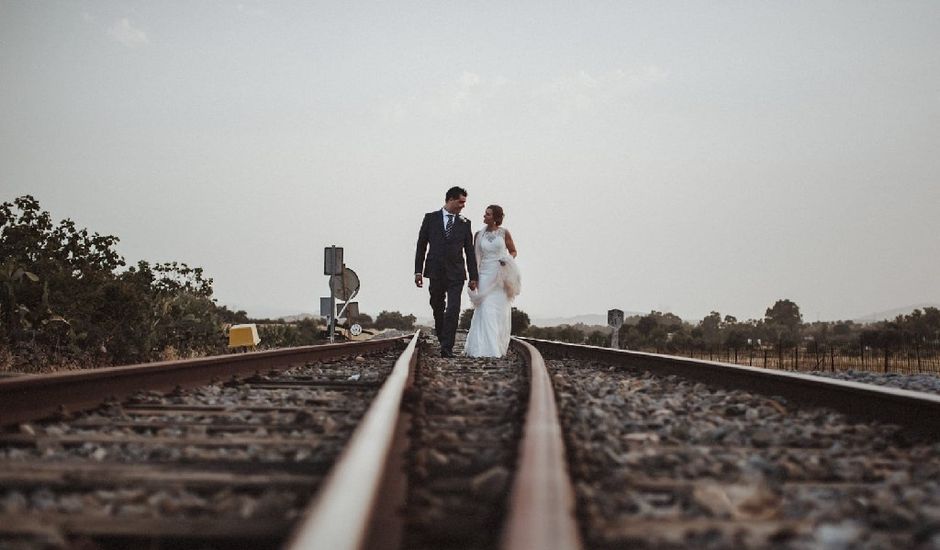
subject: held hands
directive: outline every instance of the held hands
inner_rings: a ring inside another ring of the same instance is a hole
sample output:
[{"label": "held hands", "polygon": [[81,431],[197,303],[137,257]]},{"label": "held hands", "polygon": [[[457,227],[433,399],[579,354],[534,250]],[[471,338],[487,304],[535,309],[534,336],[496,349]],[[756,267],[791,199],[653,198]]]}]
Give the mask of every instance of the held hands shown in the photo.
[{"label": "held hands", "polygon": [[[416,274],[414,279],[416,287],[421,288],[423,287],[423,278],[421,274]],[[477,281],[472,280],[468,282],[468,287],[472,290],[477,290]]]}]

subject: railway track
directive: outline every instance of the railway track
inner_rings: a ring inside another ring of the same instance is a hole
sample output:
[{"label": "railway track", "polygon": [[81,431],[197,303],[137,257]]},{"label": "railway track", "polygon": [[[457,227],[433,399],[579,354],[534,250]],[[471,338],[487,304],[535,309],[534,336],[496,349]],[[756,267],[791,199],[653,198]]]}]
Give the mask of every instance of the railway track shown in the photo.
[{"label": "railway track", "polygon": [[[427,515],[442,514],[446,523],[469,518],[459,536],[450,536],[451,547],[496,547],[535,548],[576,547],[577,532],[572,513],[573,493],[565,471],[561,438],[544,364],[530,346],[517,342],[509,360],[486,364],[461,357],[454,365],[418,353],[418,337],[400,340],[327,346],[0,381],[0,531],[0,548],[231,548],[279,548],[437,547],[445,539],[428,528]],[[464,389],[463,401],[450,399],[452,385]],[[536,518],[529,513],[532,501],[543,503]],[[539,469],[549,458],[553,467]],[[547,414],[532,414],[533,406]]]},{"label": "railway track", "polygon": [[327,346],[0,381],[0,548],[232,548],[581,548],[662,547],[758,548],[940,547],[940,398],[919,393],[679,358],[531,340],[514,340],[507,358],[440,360],[432,337],[407,337],[395,340]]},{"label": "railway track", "polygon": [[[247,544],[257,548],[279,548],[313,496],[400,355],[403,341],[374,344],[240,355],[227,362],[216,359],[171,363],[4,381],[2,419],[7,428],[0,438],[0,547],[225,547]],[[72,393],[58,401],[54,418],[38,421],[33,418],[48,413],[48,404],[70,386]],[[167,377],[192,387],[158,391]],[[103,405],[85,412],[63,410],[60,405],[76,410],[96,401],[105,401]],[[133,387],[152,388],[118,399],[112,397]],[[13,403],[31,403],[35,406],[14,408]],[[214,377],[225,381],[200,386]]]},{"label": "railway track", "polygon": [[655,355],[534,341],[545,357],[555,383],[577,495],[577,512],[589,548],[940,548],[940,432],[937,428],[940,400],[937,396],[784,373]]},{"label": "railway track", "polygon": [[[400,463],[395,458],[372,493],[355,491],[364,487],[358,472],[379,467],[366,464],[380,454],[366,449],[356,459],[362,466],[334,469],[329,487],[320,493],[307,520],[293,541],[292,548],[459,548],[580,549],[580,536],[573,516],[574,494],[566,468],[561,433],[548,375],[540,355],[531,345],[515,340],[506,359],[477,360],[464,357],[448,360],[437,359],[437,341],[425,337],[419,346],[424,353],[415,355],[403,406],[397,401],[389,401],[402,412],[394,429],[403,439],[381,443],[382,447],[405,448]],[[375,418],[391,426],[393,414],[377,409]],[[462,349],[463,337],[459,335],[457,349]]]},{"label": "railway track", "polygon": [[[432,343],[423,342],[415,380],[415,399],[412,404],[411,441],[412,447],[407,465],[410,482],[405,515],[408,519],[403,546],[410,549],[481,548],[495,546],[506,507],[506,497],[515,463],[525,409],[528,382],[522,358],[513,350],[504,359],[467,359],[447,360],[434,357]],[[459,340],[456,350],[459,356],[463,342]]]}]

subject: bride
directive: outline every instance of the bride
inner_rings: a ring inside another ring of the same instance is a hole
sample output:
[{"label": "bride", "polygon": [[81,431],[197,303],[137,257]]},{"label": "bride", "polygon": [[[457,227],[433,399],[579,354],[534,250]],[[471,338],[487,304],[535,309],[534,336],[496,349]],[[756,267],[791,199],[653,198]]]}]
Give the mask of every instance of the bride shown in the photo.
[{"label": "bride", "polygon": [[503,208],[497,205],[491,205],[486,208],[483,220],[487,228],[477,232],[474,238],[476,259],[478,264],[479,278],[477,290],[469,290],[470,299],[475,308],[465,348],[465,355],[472,357],[501,357],[506,354],[509,345],[511,324],[511,301],[520,291],[520,274],[514,259],[517,254],[514,242],[509,232],[501,227],[504,217]]}]

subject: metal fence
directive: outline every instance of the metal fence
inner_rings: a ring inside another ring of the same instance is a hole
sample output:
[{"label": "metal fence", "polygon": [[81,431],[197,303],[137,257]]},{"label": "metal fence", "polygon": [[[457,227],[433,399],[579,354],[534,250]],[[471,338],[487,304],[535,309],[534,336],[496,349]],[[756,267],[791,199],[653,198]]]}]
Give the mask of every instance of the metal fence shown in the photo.
[{"label": "metal fence", "polygon": [[870,372],[911,374],[922,373],[940,374],[940,345],[935,343],[897,346],[833,345],[811,343],[804,346],[786,348],[776,347],[756,347],[735,348],[718,346],[691,348],[687,350],[661,351],[663,353],[764,368],[809,372],[814,371],[836,372],[853,370]]}]

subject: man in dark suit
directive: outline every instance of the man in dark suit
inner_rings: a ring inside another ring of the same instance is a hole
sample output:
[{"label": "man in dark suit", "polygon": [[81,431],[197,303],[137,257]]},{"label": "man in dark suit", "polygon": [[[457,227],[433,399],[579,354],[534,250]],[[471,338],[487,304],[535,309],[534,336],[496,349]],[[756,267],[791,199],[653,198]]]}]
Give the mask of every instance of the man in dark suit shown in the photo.
[{"label": "man in dark suit", "polygon": [[436,334],[440,343],[442,357],[454,357],[453,349],[460,310],[460,304],[464,281],[469,270],[469,289],[477,289],[478,274],[470,221],[459,215],[466,203],[467,191],[459,187],[453,187],[446,192],[444,208],[425,214],[418,236],[415,263],[415,285],[423,288],[423,277],[429,278],[430,303],[433,311]]}]

